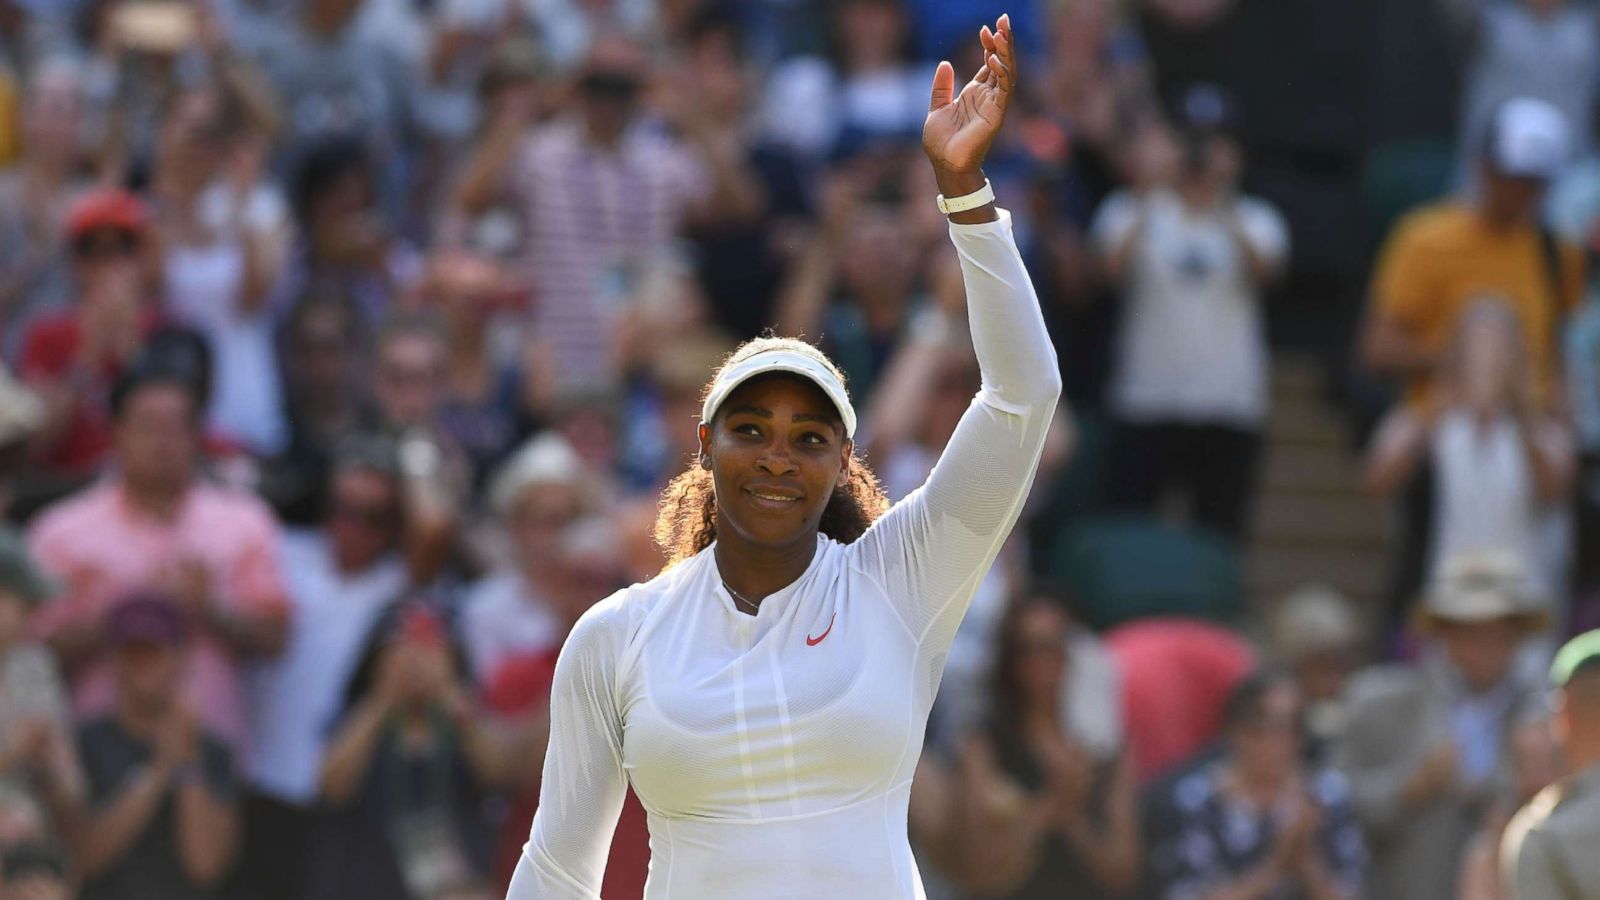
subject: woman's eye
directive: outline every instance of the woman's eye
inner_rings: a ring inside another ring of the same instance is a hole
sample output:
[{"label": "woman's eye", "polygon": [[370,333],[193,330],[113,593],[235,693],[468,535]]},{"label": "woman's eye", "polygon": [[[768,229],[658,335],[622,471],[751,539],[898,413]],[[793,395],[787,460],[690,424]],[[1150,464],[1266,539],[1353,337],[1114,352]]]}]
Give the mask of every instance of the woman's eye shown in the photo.
[{"label": "woman's eye", "polygon": [[741,434],[758,436],[760,432],[758,427],[751,423],[734,426],[734,433]]},{"label": "woman's eye", "polygon": [[828,440],[822,435],[815,432],[807,432],[800,437],[802,443],[821,444],[825,444]]}]

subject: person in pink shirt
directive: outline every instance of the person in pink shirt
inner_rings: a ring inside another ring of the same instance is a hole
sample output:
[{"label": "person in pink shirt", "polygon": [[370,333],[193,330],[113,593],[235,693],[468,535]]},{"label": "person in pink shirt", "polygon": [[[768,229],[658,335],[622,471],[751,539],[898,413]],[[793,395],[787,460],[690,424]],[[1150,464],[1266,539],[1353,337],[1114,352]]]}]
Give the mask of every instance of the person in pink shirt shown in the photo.
[{"label": "person in pink shirt", "polygon": [[61,596],[37,610],[30,627],[55,651],[66,674],[78,715],[107,712],[113,701],[112,661],[104,630],[109,613],[122,599],[152,587],[167,592],[181,603],[196,634],[184,679],[185,698],[207,729],[222,738],[236,753],[245,751],[245,702],[239,665],[246,659],[277,654],[285,640],[289,608],[279,568],[279,527],[266,505],[254,497],[209,484],[198,476],[201,404],[199,387],[186,374],[152,361],[122,376],[112,393],[113,442],[118,464],[106,478],[46,509],[33,525],[28,540],[39,562],[66,586]]}]

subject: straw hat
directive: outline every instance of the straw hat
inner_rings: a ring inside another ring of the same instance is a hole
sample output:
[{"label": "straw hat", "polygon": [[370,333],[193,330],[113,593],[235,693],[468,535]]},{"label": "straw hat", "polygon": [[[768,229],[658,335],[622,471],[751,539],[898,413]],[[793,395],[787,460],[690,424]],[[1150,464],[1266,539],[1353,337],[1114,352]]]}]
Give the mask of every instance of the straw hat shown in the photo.
[{"label": "straw hat", "polygon": [[503,464],[492,479],[489,490],[490,505],[500,517],[508,517],[516,507],[524,492],[535,485],[556,484],[575,488],[586,502],[591,500],[588,481],[581,459],[567,440],[552,431],[546,431],[529,440]]},{"label": "straw hat", "polygon": [[1539,631],[1547,626],[1549,617],[1533,590],[1526,567],[1517,555],[1503,550],[1481,550],[1460,553],[1446,560],[1425,591],[1418,620],[1425,629],[1435,628],[1442,624],[1466,624],[1510,620],[1527,632]]},{"label": "straw hat", "polygon": [[1271,622],[1271,638],[1275,652],[1287,663],[1294,664],[1328,651],[1346,650],[1358,644],[1362,636],[1361,626],[1348,598],[1336,589],[1323,584],[1307,584],[1296,589],[1283,598]]}]

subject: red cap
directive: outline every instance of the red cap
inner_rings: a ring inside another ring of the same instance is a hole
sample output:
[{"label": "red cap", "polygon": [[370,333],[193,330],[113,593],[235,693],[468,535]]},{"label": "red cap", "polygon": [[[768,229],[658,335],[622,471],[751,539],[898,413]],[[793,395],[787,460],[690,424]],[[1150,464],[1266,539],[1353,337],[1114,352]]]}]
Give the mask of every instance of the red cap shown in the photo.
[{"label": "red cap", "polygon": [[95,189],[84,194],[72,204],[67,217],[67,239],[75,242],[96,228],[114,228],[141,236],[151,223],[148,207],[133,193],[120,189]]}]

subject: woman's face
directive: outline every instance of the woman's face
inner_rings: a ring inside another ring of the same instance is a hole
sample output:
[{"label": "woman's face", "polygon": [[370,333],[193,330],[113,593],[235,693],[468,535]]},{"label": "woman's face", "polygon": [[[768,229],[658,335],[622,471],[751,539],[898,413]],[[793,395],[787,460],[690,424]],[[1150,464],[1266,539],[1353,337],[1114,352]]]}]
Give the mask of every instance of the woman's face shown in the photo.
[{"label": "woman's face", "polygon": [[1303,747],[1301,722],[1302,708],[1300,693],[1293,683],[1285,680],[1270,688],[1261,699],[1259,708],[1251,718],[1235,727],[1232,741],[1236,762],[1243,769],[1264,780],[1282,780],[1292,775],[1299,763]]},{"label": "woman's face", "polygon": [[844,435],[837,410],[818,386],[802,378],[781,375],[756,378],[743,384],[728,397],[710,425],[700,425],[701,451],[709,456],[717,502],[719,534],[733,533],[756,547],[779,548],[814,539],[823,512],[842,473],[846,470],[851,444]]},{"label": "woman's face", "polygon": [[1060,610],[1044,601],[1032,604],[1015,622],[1015,658],[1010,662],[1014,667],[1015,685],[1030,698],[1055,698],[1059,696],[1065,676],[1067,659],[1067,620]]}]

